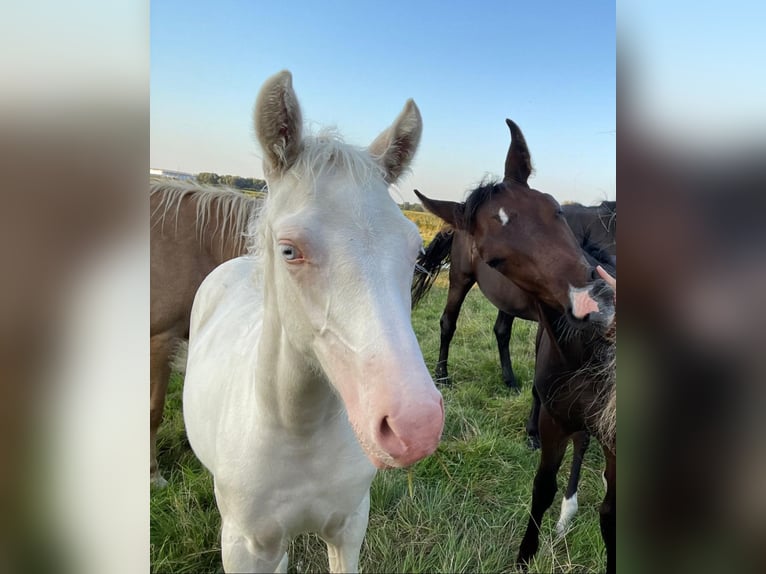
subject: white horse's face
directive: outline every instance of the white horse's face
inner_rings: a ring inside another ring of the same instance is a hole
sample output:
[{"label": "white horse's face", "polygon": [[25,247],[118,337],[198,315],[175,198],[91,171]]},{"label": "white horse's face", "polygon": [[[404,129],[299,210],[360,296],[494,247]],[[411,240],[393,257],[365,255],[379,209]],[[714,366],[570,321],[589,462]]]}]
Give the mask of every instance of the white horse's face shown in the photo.
[{"label": "white horse's face", "polygon": [[[289,337],[296,345],[308,351],[318,337],[334,334],[347,342],[353,352],[358,353],[376,344],[391,323],[410,323],[410,288],[415,260],[422,244],[417,227],[405,217],[389,197],[382,180],[362,189],[342,177],[330,177],[318,182],[312,198],[298,212],[277,218],[272,225],[270,239],[280,312],[283,323],[291,326]],[[299,181],[290,195],[301,196]]]},{"label": "white horse's face", "polygon": [[[270,203],[266,217],[267,234],[264,245],[283,329],[292,346],[314,359],[342,398],[358,440],[372,462],[379,467],[409,465],[433,452],[438,445],[443,424],[443,404],[426,367],[410,322],[410,290],[415,260],[422,243],[417,227],[402,214],[387,193],[388,181],[394,181],[412,158],[420,135],[420,117],[414,104],[408,104],[396,122],[366,152],[320,138],[302,139],[291,162],[289,144],[265,160],[269,177]],[[275,149],[267,134],[259,132],[260,109],[256,107],[257,131],[264,150]],[[289,82],[272,86],[281,98],[294,98]],[[277,120],[282,137],[285,127],[301,119],[287,116]],[[297,110],[297,101],[278,107]],[[280,168],[283,156],[288,158]]]}]

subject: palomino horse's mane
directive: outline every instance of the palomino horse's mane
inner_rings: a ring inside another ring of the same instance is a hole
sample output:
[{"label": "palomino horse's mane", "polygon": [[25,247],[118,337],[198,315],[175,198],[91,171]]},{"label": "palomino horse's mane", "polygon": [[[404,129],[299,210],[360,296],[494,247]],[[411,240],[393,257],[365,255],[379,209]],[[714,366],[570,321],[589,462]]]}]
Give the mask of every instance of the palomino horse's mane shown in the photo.
[{"label": "palomino horse's mane", "polygon": [[216,227],[213,231],[212,237],[219,233],[222,238],[229,236],[238,237],[241,245],[245,242],[249,223],[264,202],[262,198],[249,196],[236,189],[201,184],[194,182],[169,180],[156,178],[150,181],[150,196],[157,194],[161,198],[151,215],[152,225],[160,225],[164,228],[165,221],[171,211],[175,210],[175,226],[177,231],[180,208],[183,199],[187,197],[194,199],[196,210],[196,226],[198,237],[202,240],[211,217],[212,210],[215,209],[218,215]]}]

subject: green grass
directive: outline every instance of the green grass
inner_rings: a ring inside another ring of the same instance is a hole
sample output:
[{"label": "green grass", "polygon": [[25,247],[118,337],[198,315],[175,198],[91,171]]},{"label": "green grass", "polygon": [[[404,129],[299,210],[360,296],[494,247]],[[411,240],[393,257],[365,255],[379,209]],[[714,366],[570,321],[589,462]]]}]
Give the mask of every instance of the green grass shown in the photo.
[{"label": "green grass", "polygon": [[[516,319],[511,346],[515,372],[524,389],[521,395],[511,395],[503,385],[492,327],[497,310],[474,288],[465,301],[451,349],[449,365],[453,386],[442,389],[447,412],[442,442],[436,454],[412,466],[413,496],[409,495],[407,470],[379,472],[372,485],[370,521],[359,564],[362,572],[515,572],[514,560],[527,523],[534,474],[540,454],[526,448],[525,423],[531,402],[535,323]],[[212,479],[192,454],[184,433],[181,409],[182,376],[172,375],[165,420],[159,434],[159,463],[170,485],[164,490],[151,492],[151,559],[154,572],[220,572],[220,520],[212,491]],[[565,538],[556,540],[555,526],[571,458],[570,448],[558,477],[559,491],[542,524],[540,549],[529,570],[533,572],[602,572],[605,568],[605,557],[599,529],[598,508],[604,493],[600,476],[604,459],[594,442],[586,455],[578,496],[580,509]],[[440,317],[446,297],[445,283],[441,278],[413,314],[413,324],[427,364],[432,370],[438,355]],[[324,542],[312,534],[298,537],[290,547],[290,572],[328,571]]]}]

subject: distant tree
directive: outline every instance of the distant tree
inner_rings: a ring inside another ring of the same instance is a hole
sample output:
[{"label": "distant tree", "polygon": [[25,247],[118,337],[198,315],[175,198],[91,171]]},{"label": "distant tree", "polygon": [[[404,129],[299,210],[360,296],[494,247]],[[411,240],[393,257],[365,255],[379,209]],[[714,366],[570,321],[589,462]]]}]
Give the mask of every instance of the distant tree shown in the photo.
[{"label": "distant tree", "polygon": [[405,211],[409,211],[422,212],[424,211],[423,207],[418,203],[405,202],[399,205],[401,210]]},{"label": "distant tree", "polygon": [[263,179],[242,177],[234,175],[220,175],[216,173],[208,172],[201,172],[196,177],[197,181],[202,184],[227,186],[238,189],[243,189],[257,191],[266,191],[266,183]]},{"label": "distant tree", "polygon": [[265,192],[267,189],[267,185],[266,181],[261,179],[255,178],[250,178],[251,184],[250,188],[259,191]]},{"label": "distant tree", "polygon": [[196,177],[197,181],[202,184],[216,185],[220,185],[220,177],[218,174],[210,172],[201,172]]}]

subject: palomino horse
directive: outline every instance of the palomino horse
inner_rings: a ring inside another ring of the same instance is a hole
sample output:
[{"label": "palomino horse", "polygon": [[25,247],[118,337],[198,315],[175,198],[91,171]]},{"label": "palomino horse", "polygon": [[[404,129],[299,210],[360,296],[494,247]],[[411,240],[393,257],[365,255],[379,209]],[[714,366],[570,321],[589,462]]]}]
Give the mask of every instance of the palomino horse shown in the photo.
[{"label": "palomino horse", "polygon": [[539,542],[539,525],[557,490],[556,477],[569,439],[573,434],[584,431],[594,434],[604,448],[607,464],[605,475],[608,489],[601,510],[601,529],[607,552],[607,571],[615,571],[615,528],[616,434],[613,423],[616,419],[613,322],[614,318],[614,291],[598,276],[592,260],[588,260],[563,216],[561,208],[551,196],[529,188],[527,180],[531,171],[530,155],[522,133],[516,124],[507,119],[512,139],[507,157],[504,182],[486,184],[473,191],[464,203],[432,200],[418,194],[425,207],[454,227],[465,231],[472,236],[479,257],[530,295],[538,308],[539,326],[536,345],[535,389],[541,401],[539,421],[541,445],[541,459],[534,483],[531,515],[518,557],[518,563],[525,567],[537,550]]},{"label": "palomino horse", "polygon": [[171,367],[171,359],[181,341],[188,338],[191,309],[195,293],[205,277],[218,265],[245,252],[245,234],[248,222],[262,201],[234,190],[166,180],[153,180],[150,189],[151,221],[151,271],[150,344],[151,376],[150,419],[150,478],[153,485],[162,487],[167,483],[158,470],[156,442],[158,428],[162,419]]},{"label": "palomino horse", "polygon": [[303,137],[301,113],[289,72],[284,71],[265,81],[255,105],[255,130],[263,152],[269,194],[255,227],[253,254],[229,261],[212,272],[200,287],[193,306],[183,409],[188,437],[195,454],[213,474],[216,499],[222,518],[222,553],[224,570],[242,572],[286,571],[288,540],[303,532],[315,532],[327,542],[331,572],[355,572],[369,516],[369,489],[377,468],[405,467],[432,453],[439,444],[444,418],[443,401],[427,370],[410,322],[410,287],[415,261],[422,243],[417,227],[402,214],[387,192],[411,162],[420,139],[422,122],[418,108],[410,99],[396,120],[366,150],[349,146],[330,133]]}]

